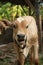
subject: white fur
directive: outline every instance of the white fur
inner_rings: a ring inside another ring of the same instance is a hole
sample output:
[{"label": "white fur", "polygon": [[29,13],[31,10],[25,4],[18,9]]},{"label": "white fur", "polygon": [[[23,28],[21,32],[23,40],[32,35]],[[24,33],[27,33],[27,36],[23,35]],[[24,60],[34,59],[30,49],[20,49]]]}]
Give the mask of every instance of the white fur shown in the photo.
[{"label": "white fur", "polygon": [[23,53],[26,58],[30,50],[31,46],[30,44],[27,48],[27,45],[23,52]]},{"label": "white fur", "polygon": [[34,46],[34,47],[35,59],[38,59],[39,55],[38,54],[39,47],[38,42],[38,40],[35,45]]},{"label": "white fur", "polygon": [[16,19],[18,20],[17,21],[20,23],[25,19],[21,17],[20,17]]},{"label": "white fur", "polygon": [[38,57],[38,53],[39,45],[37,44],[38,42],[37,40],[36,44],[31,44],[33,45],[29,44],[28,47],[25,48],[23,52],[23,53],[26,58],[32,46],[34,46],[34,47],[35,59],[39,58]]}]

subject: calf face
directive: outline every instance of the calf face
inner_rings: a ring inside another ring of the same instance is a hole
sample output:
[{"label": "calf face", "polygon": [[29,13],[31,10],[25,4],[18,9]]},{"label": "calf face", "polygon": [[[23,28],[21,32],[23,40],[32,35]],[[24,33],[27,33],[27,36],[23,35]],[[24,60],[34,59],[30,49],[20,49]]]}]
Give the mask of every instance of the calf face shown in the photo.
[{"label": "calf face", "polygon": [[16,18],[18,19],[14,21],[13,24],[13,39],[15,39],[16,40],[18,45],[22,48],[26,45],[27,38],[27,34],[28,30],[29,22],[28,22],[22,18],[20,17],[21,18]]}]

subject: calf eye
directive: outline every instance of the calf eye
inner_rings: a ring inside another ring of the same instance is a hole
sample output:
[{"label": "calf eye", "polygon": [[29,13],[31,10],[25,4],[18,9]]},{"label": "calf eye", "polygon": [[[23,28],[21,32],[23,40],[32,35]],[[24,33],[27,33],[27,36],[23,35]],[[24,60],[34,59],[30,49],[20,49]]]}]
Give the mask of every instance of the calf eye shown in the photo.
[{"label": "calf eye", "polygon": [[15,25],[12,26],[15,28],[17,28],[17,26]]},{"label": "calf eye", "polygon": [[28,26],[28,24],[26,27],[27,30]]}]

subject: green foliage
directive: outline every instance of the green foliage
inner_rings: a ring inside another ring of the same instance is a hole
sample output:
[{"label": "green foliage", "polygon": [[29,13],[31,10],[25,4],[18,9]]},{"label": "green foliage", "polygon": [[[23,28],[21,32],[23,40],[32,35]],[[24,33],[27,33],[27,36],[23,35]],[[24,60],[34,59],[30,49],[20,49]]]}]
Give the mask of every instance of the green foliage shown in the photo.
[{"label": "green foliage", "polygon": [[[29,7],[27,6],[15,5],[13,5],[13,4],[9,2],[5,3],[1,3],[0,1],[0,19],[3,19],[14,20],[16,17],[29,15]],[[43,19],[43,7],[40,6],[40,12]],[[31,12],[31,15],[34,15],[33,9]]]},{"label": "green foliage", "polygon": [[6,18],[6,19],[10,20],[11,9],[10,6],[11,8],[11,3],[8,3],[4,4],[4,5],[0,7],[0,19]]},{"label": "green foliage", "polygon": [[0,19],[4,19],[3,18],[10,20],[14,20],[16,17],[20,16],[24,16],[28,15],[28,10],[30,9],[26,6],[21,7],[20,5],[12,5],[12,4],[8,2],[9,3],[6,3],[2,4],[4,5],[0,4]]}]

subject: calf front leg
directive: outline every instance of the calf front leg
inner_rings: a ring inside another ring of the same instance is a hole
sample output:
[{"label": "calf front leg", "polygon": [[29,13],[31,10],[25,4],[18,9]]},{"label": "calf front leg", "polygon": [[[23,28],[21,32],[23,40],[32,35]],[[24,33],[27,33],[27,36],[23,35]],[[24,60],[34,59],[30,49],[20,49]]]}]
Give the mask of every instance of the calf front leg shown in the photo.
[{"label": "calf front leg", "polygon": [[34,61],[34,47],[32,47],[30,51],[30,65],[33,65]]},{"label": "calf front leg", "polygon": [[23,53],[20,53],[20,57],[19,62],[20,60],[20,65],[24,65],[25,59],[25,57]]},{"label": "calf front leg", "polygon": [[39,65],[39,57],[38,52],[39,48],[38,41],[37,41],[34,47],[35,59],[35,65]]}]

